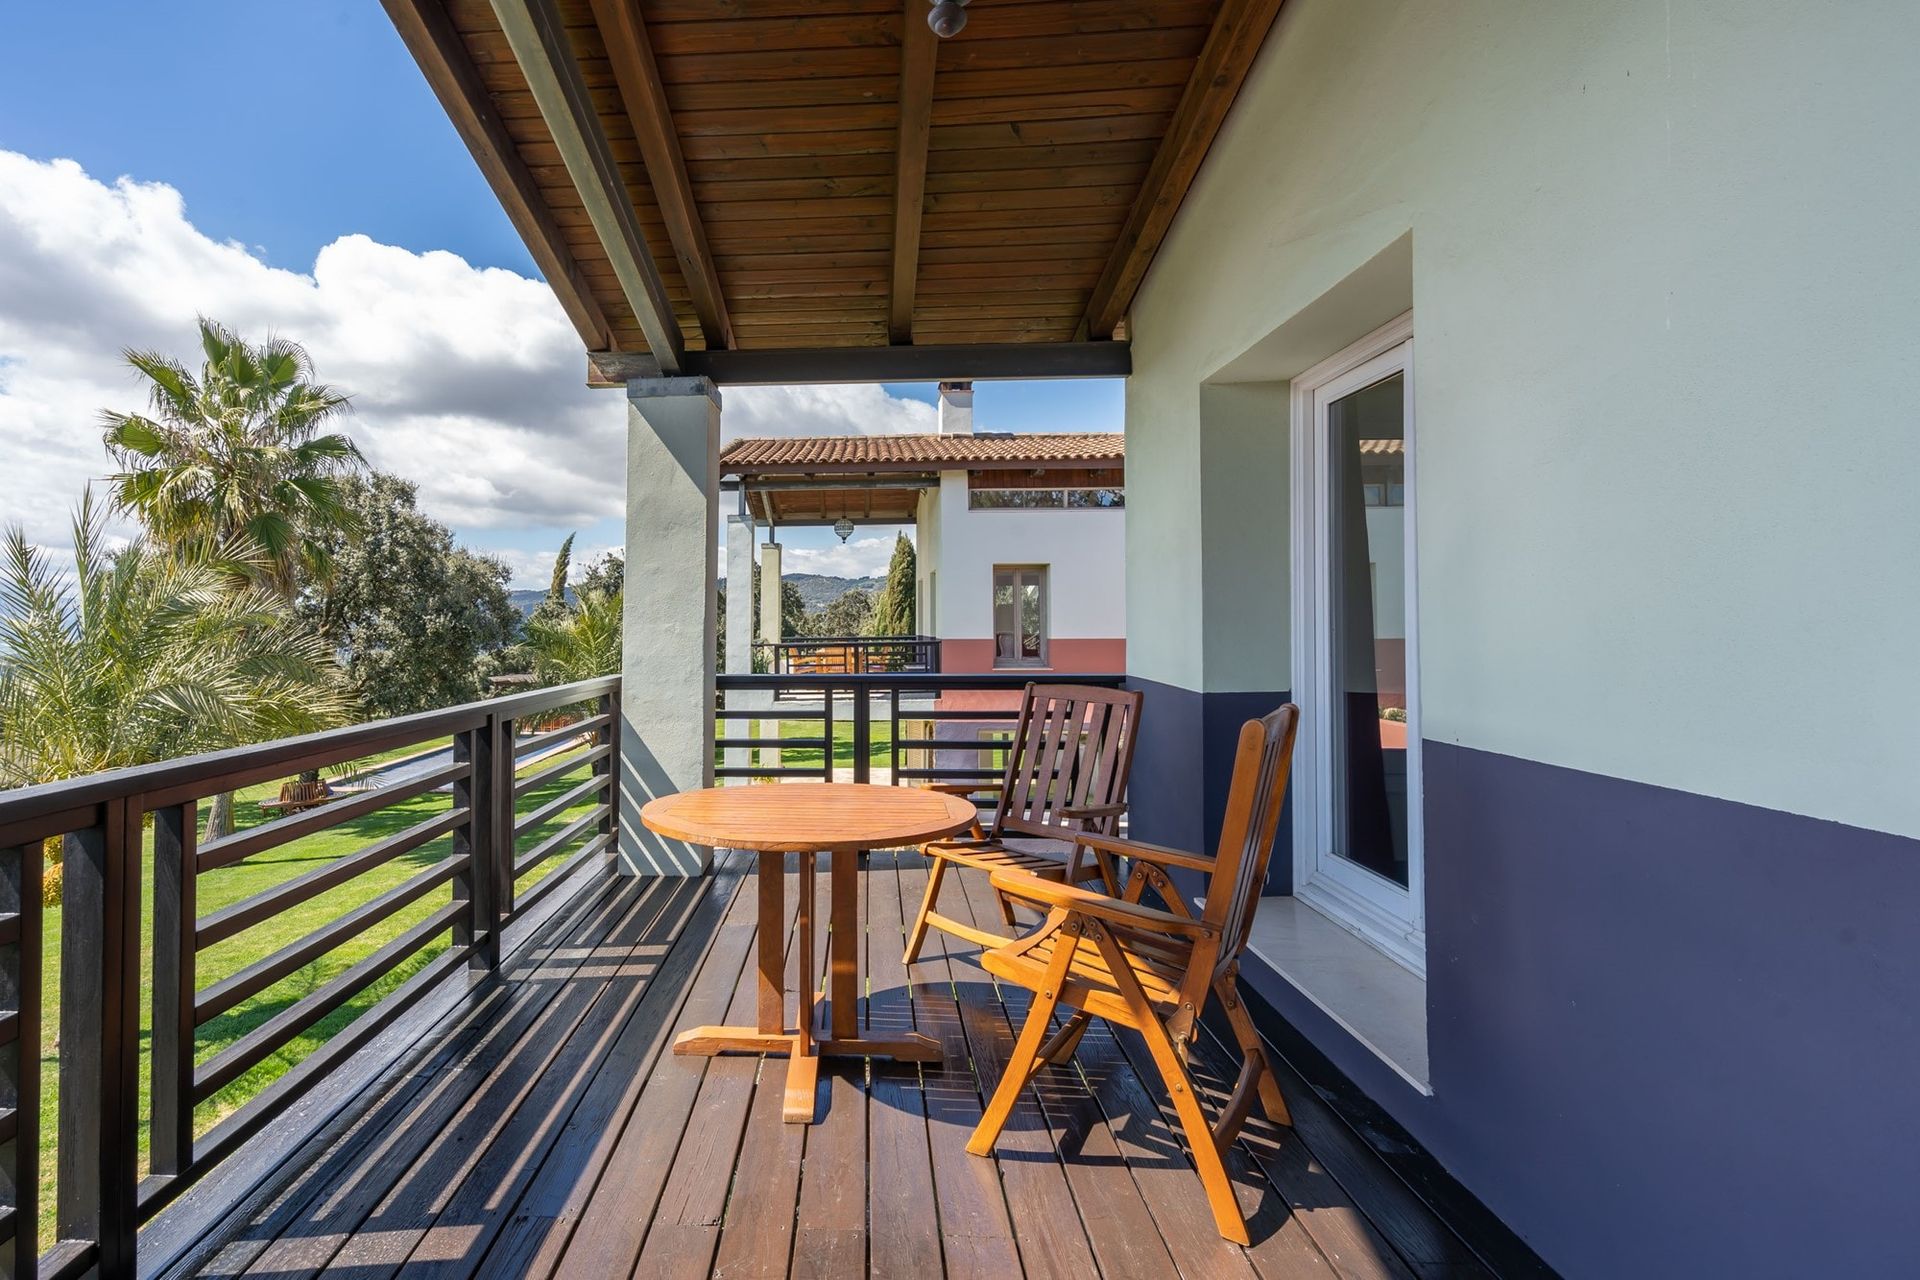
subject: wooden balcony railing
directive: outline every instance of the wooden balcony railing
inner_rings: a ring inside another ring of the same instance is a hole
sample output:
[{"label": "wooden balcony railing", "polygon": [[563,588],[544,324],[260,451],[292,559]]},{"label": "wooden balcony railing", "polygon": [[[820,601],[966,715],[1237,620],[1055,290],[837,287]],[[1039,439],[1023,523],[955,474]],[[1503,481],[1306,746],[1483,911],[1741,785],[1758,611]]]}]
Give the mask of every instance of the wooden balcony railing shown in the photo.
[{"label": "wooden balcony railing", "polygon": [[[617,678],[610,678],[0,794],[0,1275],[133,1276],[139,1227],[293,1104],[443,978],[497,964],[501,929],[566,879],[569,867],[609,855],[616,840]],[[414,746],[438,750],[395,780],[201,844],[199,804],[215,795]],[[451,792],[445,810],[209,913],[196,904],[204,877],[305,837],[441,790]],[[214,982],[201,986],[198,962],[208,949],[310,903],[323,893],[448,836],[449,852],[399,883]],[[440,904],[368,954],[275,1011],[204,1061],[196,1051],[205,1026],[407,909]],[[195,1134],[195,1108],[315,1028],[383,978],[443,941],[446,947],[274,1081],[203,1132]],[[53,1246],[39,1250],[43,1017],[58,1018],[58,1101]],[[47,1010],[42,960],[50,914],[57,909],[60,927],[58,1008]],[[43,909],[44,841],[62,842],[62,902]],[[587,778],[523,812],[522,801],[585,766]],[[150,1086],[149,1155],[142,1169],[139,1106],[143,1070]],[[142,971],[151,975],[151,1053],[141,1050]],[[142,875],[152,867],[150,943],[142,926]],[[562,713],[567,722],[524,736],[516,727]],[[565,863],[532,883],[529,874],[564,853]],[[527,837],[558,822],[558,828],[525,848]],[[555,760],[541,753],[580,740]]]},{"label": "wooden balcony railing", "polygon": [[[845,779],[863,783],[875,780],[876,758],[885,780],[896,783],[981,782],[1000,778],[1021,692],[1032,678],[1022,674],[723,674],[717,678],[719,749],[740,748],[759,758],[741,766],[723,764],[715,771],[720,778],[776,781],[787,778]],[[1048,674],[1048,682],[1120,687],[1126,678],[1121,674]],[[840,726],[847,725],[846,764],[836,764]]]},{"label": "wooden balcony railing", "polygon": [[767,656],[770,675],[823,675],[939,673],[942,647],[936,637],[915,635],[891,637],[846,636],[796,639],[755,643],[755,653]]}]

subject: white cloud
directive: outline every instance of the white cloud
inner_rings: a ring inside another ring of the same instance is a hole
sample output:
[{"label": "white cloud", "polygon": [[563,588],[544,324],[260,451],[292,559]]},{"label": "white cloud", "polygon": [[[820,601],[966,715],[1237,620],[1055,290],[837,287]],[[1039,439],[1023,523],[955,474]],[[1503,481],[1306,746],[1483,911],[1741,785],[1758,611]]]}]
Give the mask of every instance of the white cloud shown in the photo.
[{"label": "white cloud", "polygon": [[925,433],[937,430],[936,409],[928,403],[891,396],[879,385],[817,385],[727,388],[723,391],[722,433],[727,440],[745,437],[774,436]]},{"label": "white cloud", "polygon": [[[24,524],[34,540],[66,544],[67,515],[85,483],[109,472],[97,417],[103,408],[142,408],[141,387],[119,357],[123,348],[154,348],[195,362],[195,315],[211,315],[255,340],[273,331],[306,345],[323,379],[352,394],[355,410],[346,425],[375,466],[417,482],[422,509],[460,529],[567,528],[622,516],[625,410],[617,392],[587,390],[582,346],[545,284],[503,269],[477,268],[449,251],[418,253],[348,234],[323,247],[308,273],[270,266],[241,244],[216,242],[192,226],[179,191],[160,182],[97,181],[71,160],[42,161],[0,150],[0,521]],[[931,430],[932,408],[864,387],[729,388],[723,395],[726,436]],[[538,566],[515,564],[516,581]]]},{"label": "white cloud", "polygon": [[[511,573],[510,585],[514,589],[546,589],[550,583],[557,549],[529,550],[510,548],[484,549],[481,553],[506,565]],[[623,554],[625,548],[609,545],[588,547],[576,544],[571,555],[569,581],[577,585],[584,577],[587,567],[609,552]]]},{"label": "white cloud", "polygon": [[848,542],[824,548],[787,547],[782,556],[782,577],[799,573],[853,578],[883,576],[889,567],[895,544],[894,536],[850,538]]}]

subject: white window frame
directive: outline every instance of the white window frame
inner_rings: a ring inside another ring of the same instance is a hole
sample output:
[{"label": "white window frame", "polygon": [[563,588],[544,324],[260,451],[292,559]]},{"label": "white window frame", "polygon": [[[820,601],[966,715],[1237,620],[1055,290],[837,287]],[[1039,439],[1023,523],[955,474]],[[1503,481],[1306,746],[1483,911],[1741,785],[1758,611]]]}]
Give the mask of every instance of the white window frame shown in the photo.
[{"label": "white window frame", "polygon": [[[1409,311],[1292,380],[1291,404],[1293,687],[1303,709],[1303,748],[1294,762],[1294,895],[1424,978],[1426,968],[1423,791],[1419,698],[1416,446],[1415,442],[1413,316]],[[1329,617],[1332,585],[1325,550],[1329,542],[1327,408],[1333,401],[1397,373],[1402,374],[1405,399],[1405,483],[1404,514],[1406,595],[1408,887],[1404,888],[1331,853],[1333,714]]]},{"label": "white window frame", "polygon": [[1015,602],[1016,614],[1020,613],[1020,580],[1029,575],[1036,576],[1039,587],[1040,655],[1037,660],[1017,656],[1021,634],[1017,628],[1014,634],[1016,657],[1003,661],[999,658],[997,646],[997,603],[990,607],[990,630],[996,637],[993,670],[1045,670],[1051,667],[1051,581],[1050,566],[1045,564],[996,564],[991,567],[990,599],[997,599],[997,579],[1003,573],[1015,575]]}]

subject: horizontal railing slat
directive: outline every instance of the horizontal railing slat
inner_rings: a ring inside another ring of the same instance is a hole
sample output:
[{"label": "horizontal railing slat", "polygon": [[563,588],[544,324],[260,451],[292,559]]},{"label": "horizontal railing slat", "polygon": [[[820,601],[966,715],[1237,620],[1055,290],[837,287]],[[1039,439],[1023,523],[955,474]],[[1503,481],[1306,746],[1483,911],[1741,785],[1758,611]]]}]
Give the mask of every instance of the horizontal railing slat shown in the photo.
[{"label": "horizontal railing slat", "polygon": [[602,744],[578,756],[569,756],[555,764],[546,766],[516,781],[514,785],[514,797],[518,799],[555,778],[564,776],[608,757],[612,750],[612,744]]},{"label": "horizontal railing slat", "polygon": [[512,834],[517,837],[537,828],[577,804],[588,795],[604,791],[611,794],[612,776],[608,774],[596,774],[522,817],[516,818]]},{"label": "horizontal railing slat", "polygon": [[89,1273],[99,1260],[98,1246],[92,1241],[61,1240],[57,1242],[39,1257],[39,1280],[78,1280]]},{"label": "horizontal railing slat", "polygon": [[550,730],[520,739],[514,746],[515,758],[522,758],[548,745],[596,731],[611,724],[611,717],[606,714],[599,714]]},{"label": "horizontal railing slat", "polygon": [[196,948],[203,950],[304,901],[452,831],[471,817],[464,807],[433,817],[357,851],[261,892],[197,921],[195,929]]},{"label": "horizontal railing slat", "polygon": [[466,960],[471,948],[454,948],[430,961],[424,968],[319,1047],[263,1091],[195,1140],[193,1166],[176,1176],[145,1178],[138,1188],[138,1202],[142,1218],[151,1217],[323,1079],[332,1069],[387,1027]]},{"label": "horizontal railing slat", "polygon": [[201,872],[219,869],[289,842],[427,793],[470,775],[470,764],[456,762],[400,782],[328,802],[305,812],[278,819],[203,844],[199,849],[198,867]]},{"label": "horizontal railing slat", "polygon": [[582,833],[612,813],[611,805],[603,803],[594,807],[559,831],[536,846],[522,858],[516,858],[513,864],[513,877],[518,878],[563,848]]},{"label": "horizontal railing slat", "polygon": [[327,982],[314,993],[255,1028],[196,1070],[193,1087],[194,1102],[202,1102],[286,1045],[293,1038],[351,1000],[359,992],[388,973],[457,922],[468,910],[466,903],[454,901]]},{"label": "horizontal railing slat", "polygon": [[240,971],[205,989],[195,1000],[195,1026],[201,1025],[266,989],[299,968],[415,902],[436,887],[451,880],[468,863],[458,856],[441,860],[387,892]]},{"label": "horizontal railing slat", "polygon": [[743,747],[748,748],[822,749],[830,745],[826,738],[755,738],[726,738],[716,739],[715,748]]},{"label": "horizontal railing slat", "polygon": [[[138,795],[149,811],[291,775],[478,728],[491,717],[515,717],[619,693],[620,677],[610,676],[500,698],[149,764],[102,772],[10,791],[0,801],[0,846],[21,843],[36,836],[14,837],[16,826],[23,832],[43,818]],[[87,820],[44,833],[47,837],[91,824]]]}]

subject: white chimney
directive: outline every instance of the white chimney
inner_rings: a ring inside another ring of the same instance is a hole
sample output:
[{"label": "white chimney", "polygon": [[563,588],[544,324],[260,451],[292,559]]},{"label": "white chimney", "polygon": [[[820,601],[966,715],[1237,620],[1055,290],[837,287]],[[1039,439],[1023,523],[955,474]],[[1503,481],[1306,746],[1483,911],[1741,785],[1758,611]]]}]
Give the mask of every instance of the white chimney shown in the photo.
[{"label": "white chimney", "polygon": [[971,381],[943,382],[939,384],[938,429],[940,435],[973,435],[973,385]]}]

